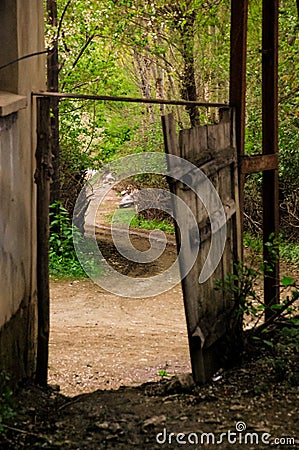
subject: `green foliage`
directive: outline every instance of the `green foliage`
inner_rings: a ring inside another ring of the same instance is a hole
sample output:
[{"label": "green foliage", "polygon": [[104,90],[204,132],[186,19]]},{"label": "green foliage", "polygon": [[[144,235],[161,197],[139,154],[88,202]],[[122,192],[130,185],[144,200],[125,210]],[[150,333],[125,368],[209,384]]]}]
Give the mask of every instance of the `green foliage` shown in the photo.
[{"label": "green foliage", "polygon": [[253,236],[249,233],[245,232],[243,238],[244,247],[250,249],[250,255],[256,257],[260,260],[260,256],[262,252],[263,247],[262,240]]},{"label": "green foliage", "polygon": [[298,55],[299,37],[298,31],[299,27],[295,2],[291,4],[287,1],[283,1],[280,6],[280,50],[279,73],[280,80],[279,89],[280,98],[279,105],[279,118],[280,122],[279,133],[280,167],[280,176],[282,187],[287,194],[295,189],[299,189],[298,175],[299,169],[299,98],[298,81],[299,59]]},{"label": "green foliage", "polygon": [[[79,230],[73,225],[69,217],[68,211],[62,206],[60,202],[54,202],[50,207],[50,216],[51,220],[50,231],[50,246],[49,250],[50,268],[50,275],[56,278],[74,278],[78,279],[87,277],[79,261],[74,246],[74,241],[79,242],[83,239],[83,237]],[[97,267],[97,260],[98,256],[95,252],[93,239],[84,238],[84,251],[84,255],[80,255],[84,260],[84,266],[88,268],[88,274],[97,277],[101,274],[101,267]],[[85,260],[87,255],[88,261]]]},{"label": "green foliage", "polygon": [[[170,2],[163,0],[155,0],[150,2],[134,1],[95,0],[70,2],[66,0],[58,0],[58,26],[52,28],[46,25],[46,43],[50,47],[57,38],[59,54],[59,74],[60,90],[75,93],[173,98],[183,97],[194,80],[197,99],[205,101],[228,102],[229,88],[230,1],[198,0]],[[60,122],[62,189],[71,198],[75,198],[78,193],[75,188],[83,182],[85,170],[89,167],[95,169],[120,156],[142,151],[163,150],[163,139],[160,123],[160,115],[171,111],[175,113],[178,125],[182,127],[189,127],[188,115],[185,108],[103,102],[69,101],[60,102]],[[298,26],[296,2],[291,0],[281,0],[279,12],[279,120],[280,184],[284,200],[288,205],[296,202],[299,190],[299,96],[297,75],[299,65],[298,50]],[[252,0],[249,4],[248,33],[246,145],[246,154],[260,154],[262,145],[261,80],[261,48],[262,6],[260,1]],[[247,179],[246,211],[259,230],[262,218],[256,211],[261,189],[261,174],[255,174]],[[199,115],[201,123],[206,123],[217,118],[214,109],[200,109]],[[68,202],[63,195],[63,204],[71,211]],[[290,227],[286,227],[286,233],[291,234]],[[195,78],[188,78],[192,72]]]},{"label": "green foliage", "polygon": [[286,261],[294,264],[298,266],[299,264],[299,244],[295,243],[291,243],[281,242],[280,247],[280,256]]},{"label": "green foliage", "polygon": [[[141,128],[136,127],[135,130],[131,134],[131,139],[123,143],[117,152],[117,156],[126,156],[133,153],[149,152],[153,152],[164,151],[164,144],[163,137],[162,128],[160,124],[154,124],[149,123],[143,124]],[[147,173],[139,177],[139,179],[142,180],[142,176],[146,176],[148,181]],[[138,176],[134,178],[138,180]]]},{"label": "green foliage", "polygon": [[216,289],[220,289],[230,293],[235,302],[235,310],[237,315],[243,316],[244,314],[248,316],[258,317],[265,308],[264,304],[260,300],[256,292],[255,283],[260,275],[260,271],[251,267],[249,267],[243,263],[236,263],[234,266],[234,273],[228,273],[223,280],[215,280]]},{"label": "green foliage", "polygon": [[110,223],[115,223],[130,225],[130,227],[151,230],[157,229],[165,232],[170,234],[174,234],[174,226],[172,221],[160,220],[155,219],[151,220],[144,219],[142,216],[137,214],[134,209],[128,208],[122,208],[117,210],[111,214],[107,217]]},{"label": "green foliage", "polygon": [[0,434],[2,433],[4,428],[3,426],[3,422],[8,419],[12,418],[15,414],[15,413],[12,407],[12,392],[8,385],[9,381],[9,377],[5,372],[1,371],[0,372]]},{"label": "green foliage", "polygon": [[67,211],[61,204],[60,202],[56,202],[50,206],[50,216],[51,220],[50,231],[50,246],[49,251],[50,271],[50,275],[60,278],[81,278],[86,276],[86,275],[79,262],[74,248],[73,239],[73,234],[80,238],[81,234],[72,224]]},{"label": "green foliage", "polygon": [[135,216],[135,217],[131,222],[131,226],[138,228],[144,229],[153,230],[157,229],[165,232],[170,234],[174,234],[174,226],[171,222],[164,220],[161,221],[153,219],[151,220],[144,219],[142,216]]},{"label": "green foliage", "polygon": [[291,277],[283,276],[281,282],[281,283],[283,287],[287,287],[293,285],[295,282],[296,281],[295,278]]},{"label": "green foliage", "polygon": [[[228,293],[230,293],[235,302],[235,314],[247,317],[246,323],[248,324],[248,320],[254,330],[260,322],[266,309],[269,308],[276,314],[269,321],[269,326],[283,317],[295,317],[299,309],[296,303],[299,297],[299,288],[294,277],[288,276],[282,276],[281,281],[281,293],[287,292],[286,297],[278,304],[273,304],[269,307],[257,292],[257,282],[265,276],[270,277],[273,270],[273,265],[277,260],[280,243],[279,239],[271,239],[266,244],[267,251],[269,259],[267,261],[262,258],[262,244],[261,240],[253,238],[249,235],[245,234],[244,239],[244,243],[248,250],[246,256],[248,263],[239,262],[234,265],[234,272],[226,275],[223,280],[216,280],[216,289],[220,289]],[[271,343],[264,339],[262,339],[265,344],[271,346]],[[261,340],[258,336],[254,339]],[[267,329],[267,322],[265,327]]]},{"label": "green foliage", "polygon": [[[285,261],[294,264],[296,267],[299,263],[299,244],[286,242],[281,236],[277,242],[279,246],[279,255],[281,259]],[[250,248],[250,255],[255,255],[253,259],[261,261],[261,257],[263,246],[261,239],[252,235],[248,233],[244,233],[244,244],[245,248]]]},{"label": "green foliage", "polygon": [[271,330],[264,330],[260,336],[254,336],[253,338],[256,343],[265,346],[268,350],[267,354],[257,361],[257,365],[267,370],[267,373],[270,379],[272,378],[274,382],[285,382],[292,386],[298,386],[299,384],[298,356],[299,342],[299,322],[296,323],[292,320],[288,320],[281,329]]},{"label": "green foliage", "polygon": [[159,376],[163,378],[164,377],[165,377],[169,376],[168,372],[165,370],[159,370],[158,373]]}]

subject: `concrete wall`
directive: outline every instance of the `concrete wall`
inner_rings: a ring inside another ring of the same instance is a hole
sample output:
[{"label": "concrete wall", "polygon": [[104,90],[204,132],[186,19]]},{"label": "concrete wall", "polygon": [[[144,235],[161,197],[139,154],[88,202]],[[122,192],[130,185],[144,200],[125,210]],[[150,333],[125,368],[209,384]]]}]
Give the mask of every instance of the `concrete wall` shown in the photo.
[{"label": "concrete wall", "polygon": [[[35,168],[36,126],[35,121],[36,115],[31,93],[45,88],[45,56],[35,56],[10,65],[0,71],[0,123],[0,278],[0,367],[10,372],[14,380],[32,376],[35,370],[37,315],[36,269],[36,213],[34,176]],[[43,0],[0,0],[0,67],[25,55],[43,50]]]}]

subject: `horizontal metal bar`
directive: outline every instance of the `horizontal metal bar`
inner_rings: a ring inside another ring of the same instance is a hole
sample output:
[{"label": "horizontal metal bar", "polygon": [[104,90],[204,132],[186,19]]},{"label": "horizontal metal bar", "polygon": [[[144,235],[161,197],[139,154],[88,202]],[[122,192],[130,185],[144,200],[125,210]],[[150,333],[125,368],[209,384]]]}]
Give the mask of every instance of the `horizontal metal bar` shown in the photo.
[{"label": "horizontal metal bar", "polygon": [[241,156],[241,173],[246,174],[259,172],[263,172],[269,170],[274,170],[278,169],[278,155],[276,152],[275,154],[261,155],[254,155],[250,156],[246,155]]},{"label": "horizontal metal bar", "polygon": [[150,98],[139,98],[103,96],[103,95],[76,94],[67,93],[50,92],[43,91],[39,92],[33,92],[32,95],[38,97],[54,97],[62,99],[94,100],[101,101],[110,101],[119,102],[138,103],[157,104],[174,105],[178,105],[187,106],[193,105],[201,107],[214,107],[223,108],[221,107],[229,108],[230,105],[223,103],[210,103],[193,101],[177,100],[156,99]]}]

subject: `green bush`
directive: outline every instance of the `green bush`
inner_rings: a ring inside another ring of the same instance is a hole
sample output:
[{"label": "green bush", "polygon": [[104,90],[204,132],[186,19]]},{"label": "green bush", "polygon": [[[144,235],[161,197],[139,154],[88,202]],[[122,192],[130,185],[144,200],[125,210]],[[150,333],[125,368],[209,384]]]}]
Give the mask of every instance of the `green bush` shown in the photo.
[{"label": "green bush", "polygon": [[62,277],[73,278],[71,277],[80,278],[86,277],[86,275],[78,260],[73,243],[73,233],[77,234],[79,238],[81,236],[80,232],[73,226],[69,217],[68,211],[62,206],[60,202],[54,202],[50,207],[50,230],[49,251],[50,275],[60,278]]}]

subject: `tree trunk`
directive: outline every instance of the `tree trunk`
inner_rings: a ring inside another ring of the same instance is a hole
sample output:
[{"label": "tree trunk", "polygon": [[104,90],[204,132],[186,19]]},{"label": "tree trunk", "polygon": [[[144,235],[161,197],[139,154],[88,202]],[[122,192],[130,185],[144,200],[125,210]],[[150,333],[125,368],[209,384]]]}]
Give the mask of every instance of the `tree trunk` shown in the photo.
[{"label": "tree trunk", "polygon": [[[140,79],[141,85],[141,89],[144,97],[148,99],[151,98],[150,71],[150,65],[148,59],[147,59],[140,54],[137,50],[134,50],[134,58],[136,62],[138,72]],[[155,117],[153,105],[148,104],[147,107],[150,117],[150,121],[155,124]]]},{"label": "tree trunk", "polygon": [[[183,71],[181,79],[181,92],[183,100],[192,101],[197,101],[197,92],[195,76],[194,57],[194,37],[195,15],[195,11],[186,17],[184,24],[181,28],[181,33],[182,49],[181,51],[184,63]],[[199,113],[198,107],[193,105],[186,108],[190,118],[191,125],[192,127],[196,126],[200,124]]]}]

